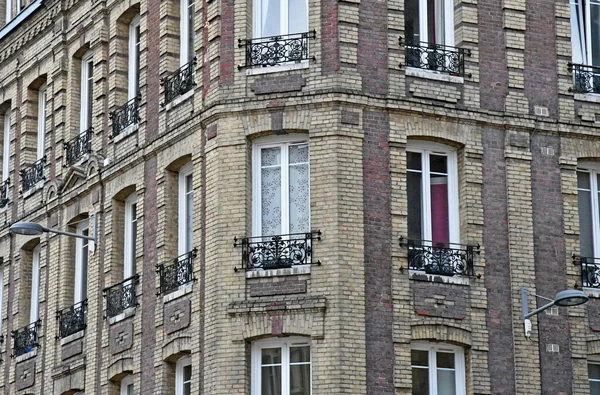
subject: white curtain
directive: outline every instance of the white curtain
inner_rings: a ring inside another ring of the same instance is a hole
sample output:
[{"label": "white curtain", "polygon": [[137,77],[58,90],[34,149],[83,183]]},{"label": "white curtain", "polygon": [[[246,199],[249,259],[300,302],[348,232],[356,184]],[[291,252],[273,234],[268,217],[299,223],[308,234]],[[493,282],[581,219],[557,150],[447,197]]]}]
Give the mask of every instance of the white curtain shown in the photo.
[{"label": "white curtain", "polygon": [[281,34],[281,0],[261,0],[261,37],[267,37],[279,35]]},{"label": "white curtain", "polygon": [[294,145],[289,147],[289,221],[290,233],[309,232],[310,220],[309,216],[310,210],[309,183],[309,151],[307,143],[302,145]]}]

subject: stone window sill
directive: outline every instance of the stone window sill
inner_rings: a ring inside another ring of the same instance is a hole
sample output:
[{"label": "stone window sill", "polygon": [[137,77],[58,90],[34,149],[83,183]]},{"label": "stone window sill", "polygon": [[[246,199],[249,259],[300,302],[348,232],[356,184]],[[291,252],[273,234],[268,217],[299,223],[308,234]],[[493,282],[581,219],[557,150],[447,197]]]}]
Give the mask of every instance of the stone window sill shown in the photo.
[{"label": "stone window sill", "polygon": [[31,188],[26,191],[23,192],[23,198],[27,198],[29,197],[39,190],[43,189],[44,181],[45,180],[40,180],[42,181],[39,181]]},{"label": "stone window sill", "polygon": [[574,98],[575,100],[584,101],[595,103],[600,103],[600,94],[590,93],[574,93]]},{"label": "stone window sill", "polygon": [[169,111],[174,108],[178,106],[182,103],[194,96],[195,91],[194,86],[191,90],[176,98],[169,103],[165,106],[166,111]]},{"label": "stone window sill", "polygon": [[590,288],[584,287],[583,290],[590,298],[600,298],[600,289],[594,288]]},{"label": "stone window sill", "polygon": [[309,64],[306,60],[299,63],[282,64],[284,65],[265,67],[258,67],[250,68],[246,70],[246,75],[257,75],[288,71],[294,70],[305,69],[309,68]]},{"label": "stone window sill", "polygon": [[245,272],[246,279],[257,278],[263,278],[281,276],[302,275],[311,273],[311,265],[303,265],[297,266],[291,268],[262,270],[263,269],[251,270]]},{"label": "stone window sill", "polygon": [[464,84],[464,78],[443,73],[433,70],[427,70],[416,68],[411,67],[407,67],[405,73],[406,76],[408,76],[427,79],[440,81],[459,84]]},{"label": "stone window sill", "polygon": [[113,138],[113,143],[117,143],[129,136],[138,130],[139,126],[138,124],[132,124],[121,131],[118,135]]},{"label": "stone window sill", "polygon": [[192,292],[193,290],[193,281],[189,283],[181,286],[175,291],[163,296],[163,303],[167,303],[171,301],[179,298],[183,296]]},{"label": "stone window sill", "polygon": [[81,330],[73,334],[61,339],[60,342],[61,346],[65,345],[71,342],[81,338],[84,337],[85,333],[85,330]]},{"label": "stone window sill", "polygon": [[136,307],[131,307],[127,309],[126,309],[121,313],[115,316],[108,319],[109,324],[111,325],[117,323],[126,319],[134,315],[136,311]]},{"label": "stone window sill", "polygon": [[37,352],[38,348],[36,347],[31,351],[29,352],[19,356],[15,358],[16,363],[17,363],[33,358],[37,356]]},{"label": "stone window sill", "polygon": [[428,274],[423,271],[415,270],[409,270],[409,278],[412,280],[429,282],[450,284],[461,285],[467,286],[470,285],[470,278],[466,276],[459,276],[461,275],[453,276],[444,276],[440,275]]}]

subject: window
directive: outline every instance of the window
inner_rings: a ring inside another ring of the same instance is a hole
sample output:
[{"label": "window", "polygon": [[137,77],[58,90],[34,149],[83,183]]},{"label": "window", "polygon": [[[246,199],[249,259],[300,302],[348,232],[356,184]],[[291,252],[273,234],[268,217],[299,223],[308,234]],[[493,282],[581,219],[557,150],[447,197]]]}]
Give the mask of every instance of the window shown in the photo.
[{"label": "window", "polygon": [[194,45],[194,22],[195,0],[181,0],[180,21],[180,66],[183,66],[190,62],[195,56]]},{"label": "window", "polygon": [[462,348],[453,345],[438,343],[419,342],[411,344],[412,388],[412,395],[459,395],[466,394],[465,381],[465,373],[464,352]]},{"label": "window", "polygon": [[38,124],[37,131],[38,129],[37,152],[37,160],[43,159],[45,152],[45,146],[46,124],[46,111],[47,93],[46,86],[44,85],[39,89],[38,108]]},{"label": "window", "polygon": [[308,0],[254,0],[254,20],[253,33],[255,38],[267,37],[298,33],[303,33],[308,31]]},{"label": "window", "polygon": [[2,333],[3,314],[3,310],[4,282],[4,269],[0,269],[0,333]]},{"label": "window", "polygon": [[190,163],[182,168],[179,173],[179,210],[178,216],[179,220],[178,233],[178,254],[181,255],[186,253],[192,250],[194,245],[193,236],[193,200],[194,194],[193,187],[192,164]]},{"label": "window", "polygon": [[[88,247],[89,241],[86,239],[76,238],[75,272],[74,304],[77,304],[87,299],[87,288],[88,266]],[[77,225],[76,233],[89,236],[89,231],[87,219]]]},{"label": "window", "polygon": [[31,279],[30,309],[30,313],[29,322],[32,323],[37,322],[39,318],[39,298],[40,276],[40,269],[41,251],[40,244],[34,248],[32,256]]},{"label": "window", "polygon": [[[9,179],[10,171],[10,132],[11,126],[10,113],[10,109],[5,112],[4,118],[3,140],[2,153],[2,182],[5,183]],[[8,189],[6,186],[3,192],[3,196],[0,196],[0,200],[7,199],[8,197]]]},{"label": "window", "polygon": [[253,146],[253,230],[254,236],[278,235],[292,233],[301,233],[310,231],[310,195],[309,144],[305,137],[297,135],[291,135],[284,138],[257,140]]},{"label": "window", "polygon": [[600,395],[600,361],[588,361],[588,376],[590,391],[590,395]]},{"label": "window", "polygon": [[191,395],[191,379],[192,381],[191,373],[192,375],[191,357],[189,356],[187,357],[183,357],[178,360],[176,364],[176,388],[175,395]]},{"label": "window", "polygon": [[251,359],[252,377],[251,381],[252,389],[252,395],[311,395],[311,348],[309,340],[299,337],[290,337],[279,339],[268,339],[257,341],[252,344]]},{"label": "window", "polygon": [[407,42],[415,44],[422,42],[452,46],[454,45],[454,19],[453,0],[405,0],[405,33]]},{"label": "window", "polygon": [[6,23],[10,22],[12,18],[12,0],[6,0]]},{"label": "window", "polygon": [[124,255],[124,263],[123,278],[126,279],[136,274],[136,250],[137,228],[137,194],[134,193],[125,200],[125,218],[124,241],[124,247],[123,251]]},{"label": "window", "polygon": [[129,26],[129,56],[128,83],[128,101],[134,98],[138,95],[139,89],[139,78],[140,56],[140,18],[138,14],[132,21]]},{"label": "window", "polygon": [[120,395],[134,395],[134,382],[133,377],[132,375],[128,375],[121,380],[120,389]]},{"label": "window", "polygon": [[93,53],[88,53],[82,58],[81,65],[81,94],[80,121],[80,132],[83,132],[89,129],[92,125],[93,89]]},{"label": "window", "polygon": [[600,66],[600,1],[596,0],[570,0],[571,14],[571,24],[572,56],[573,63],[578,64],[591,65]]}]

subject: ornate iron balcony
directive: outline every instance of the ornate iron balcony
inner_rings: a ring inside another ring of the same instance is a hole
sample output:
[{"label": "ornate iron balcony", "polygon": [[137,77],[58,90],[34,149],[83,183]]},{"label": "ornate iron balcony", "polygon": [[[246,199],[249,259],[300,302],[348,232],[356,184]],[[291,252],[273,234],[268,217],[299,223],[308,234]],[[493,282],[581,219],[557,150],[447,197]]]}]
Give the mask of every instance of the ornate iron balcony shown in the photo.
[{"label": "ornate iron balcony", "polygon": [[139,104],[141,100],[141,96],[139,93],[137,96],[127,102],[126,103],[109,114],[109,116],[112,121],[112,132],[110,137],[113,138],[120,134],[125,129],[131,125],[137,124],[139,121]]},{"label": "ornate iron balcony", "polygon": [[197,61],[196,57],[191,61],[179,69],[165,78],[161,79],[161,83],[165,88],[165,105],[170,102],[178,96],[190,91],[195,86],[194,77],[194,72]]},{"label": "ornate iron balcony", "polygon": [[87,325],[87,300],[77,303],[72,306],[57,313],[57,318],[59,321],[59,337],[64,338],[85,329]]},{"label": "ornate iron balcony", "polygon": [[46,160],[46,156],[33,163],[31,166],[30,166],[20,171],[22,182],[22,191],[24,192],[30,189],[36,185],[40,181],[44,180],[44,167]]},{"label": "ornate iron balcony", "polygon": [[104,288],[103,293],[107,303],[107,317],[111,318],[122,313],[127,309],[137,306],[136,286],[139,276],[135,275],[105,289]]},{"label": "ornate iron balcony", "polygon": [[[241,239],[242,253],[242,264],[241,268],[246,270],[261,269],[272,269],[289,268],[293,266],[312,264],[316,264],[321,265],[320,261],[313,262],[312,245],[313,239],[321,241],[321,233],[319,229],[317,232],[300,233],[284,235],[252,237],[251,238],[245,237]],[[234,248],[238,245],[237,236],[234,240]],[[237,266],[233,270],[238,271]]]},{"label": "ornate iron balcony", "polygon": [[89,128],[81,133],[69,142],[65,142],[63,146],[66,151],[66,161],[69,166],[75,163],[84,155],[91,152],[91,139],[93,128]]},{"label": "ornate iron balcony", "polygon": [[38,337],[39,333],[39,329],[41,325],[41,319],[22,328],[12,331],[12,336],[14,339],[14,344],[13,357],[17,357],[21,355],[25,354],[31,351],[35,348],[39,346]]},{"label": "ornate iron balcony", "polygon": [[5,179],[0,185],[0,208],[4,208],[8,202],[9,198],[9,194],[10,178]]},{"label": "ornate iron balcony", "polygon": [[407,247],[408,253],[407,261],[409,270],[414,270],[423,271],[428,274],[450,276],[459,275],[474,276],[474,253],[480,254],[480,245],[475,246],[451,243],[446,244],[440,243],[434,246],[431,241],[423,240],[406,240],[401,236],[399,240],[401,248]]},{"label": "ornate iron balcony", "polygon": [[187,284],[194,281],[193,268],[193,261],[197,254],[197,250],[196,248],[172,260],[173,263],[169,265],[163,264],[157,265],[157,272],[160,276],[160,288],[157,296],[161,294],[168,294],[178,289],[179,286]]},{"label": "ornate iron balcony", "polygon": [[299,62],[310,59],[315,60],[314,56],[310,56],[309,51],[309,39],[316,39],[316,30],[308,32],[251,39],[238,39],[238,47],[245,47],[245,64],[237,67],[240,69],[261,66],[266,67],[279,65],[290,62]]},{"label": "ornate iron balcony", "polygon": [[573,255],[573,264],[581,264],[581,278],[583,287],[592,288],[600,288],[600,258],[592,257],[580,257],[576,255]]},{"label": "ornate iron balcony", "polygon": [[578,93],[600,93],[600,67],[588,65],[576,64],[568,63],[569,71],[573,72],[573,82],[574,86],[569,90]]},{"label": "ornate iron balcony", "polygon": [[470,74],[466,75],[464,62],[466,56],[470,57],[471,53],[469,49],[460,48],[438,44],[423,42],[414,43],[410,42],[404,43],[403,37],[399,37],[399,46],[405,46],[405,58],[406,66],[436,71],[462,77],[466,76],[470,78]]}]

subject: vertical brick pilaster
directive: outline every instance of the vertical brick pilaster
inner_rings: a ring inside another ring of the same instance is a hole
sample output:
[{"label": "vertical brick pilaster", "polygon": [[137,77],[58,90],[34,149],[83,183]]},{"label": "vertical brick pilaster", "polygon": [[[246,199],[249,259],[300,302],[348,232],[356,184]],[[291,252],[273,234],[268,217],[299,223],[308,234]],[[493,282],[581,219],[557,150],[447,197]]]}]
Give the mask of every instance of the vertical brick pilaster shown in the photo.
[{"label": "vertical brick pilaster", "polygon": [[483,133],[484,170],[483,175],[484,240],[484,246],[486,254],[485,283],[487,290],[487,322],[489,333],[489,348],[488,363],[495,373],[490,374],[491,393],[508,395],[515,394],[515,378],[512,322],[509,318],[511,314],[511,304],[508,226],[508,209],[506,191],[506,168],[504,158],[504,134],[503,130],[486,129]]},{"label": "vertical brick pilaster", "polygon": [[363,192],[364,203],[365,271],[365,313],[367,394],[395,394],[393,377],[394,345],[393,340],[392,281],[391,237],[392,239],[390,162],[389,139],[389,115],[383,112],[365,111],[363,117],[364,142],[363,147],[363,177],[364,181]]},{"label": "vertical brick pilaster", "polygon": [[219,80],[221,85],[230,85],[233,83],[234,61],[234,54],[235,50],[234,43],[234,0],[221,0],[221,18],[220,25],[221,29],[220,48],[220,60],[219,64],[220,70],[220,76]]},{"label": "vertical brick pilaster", "polygon": [[389,86],[388,53],[387,20],[387,1],[365,0],[360,2],[359,9],[358,46],[357,68],[362,78],[362,83],[363,89],[365,94],[387,95]]},{"label": "vertical brick pilaster", "polygon": [[321,31],[322,52],[321,61],[323,72],[328,73],[338,71],[340,67],[340,53],[338,17],[338,0],[326,0],[321,3],[321,18],[322,22]]},{"label": "vertical brick pilaster", "polygon": [[160,104],[160,77],[159,73],[160,55],[160,12],[161,4],[160,0],[148,0],[147,19],[147,28],[146,32],[147,36],[147,64],[146,73],[147,77],[146,118],[147,122],[146,133],[146,140],[151,141],[158,135],[159,125],[158,113]]},{"label": "vertical brick pilaster", "polygon": [[144,241],[143,245],[144,255],[142,272],[143,280],[142,313],[142,329],[141,368],[141,394],[154,394],[155,377],[154,358],[154,351],[156,342],[155,319],[156,295],[155,278],[156,274],[155,269],[157,262],[156,236],[158,228],[157,193],[157,156],[152,156],[145,164],[144,183],[145,187],[144,200]]},{"label": "vertical brick pilaster", "polygon": [[[535,134],[532,137],[532,159],[531,163],[533,210],[535,267],[537,294],[552,298],[558,292],[567,288],[566,256],[562,210],[563,206],[561,187],[561,172],[558,160],[560,153],[560,138],[556,136],[547,136]],[[570,336],[567,308],[560,308],[559,316],[549,316],[544,313],[538,314],[539,351],[541,368],[542,394],[572,394],[572,378]],[[559,352],[547,352],[547,344],[559,344]]]}]

